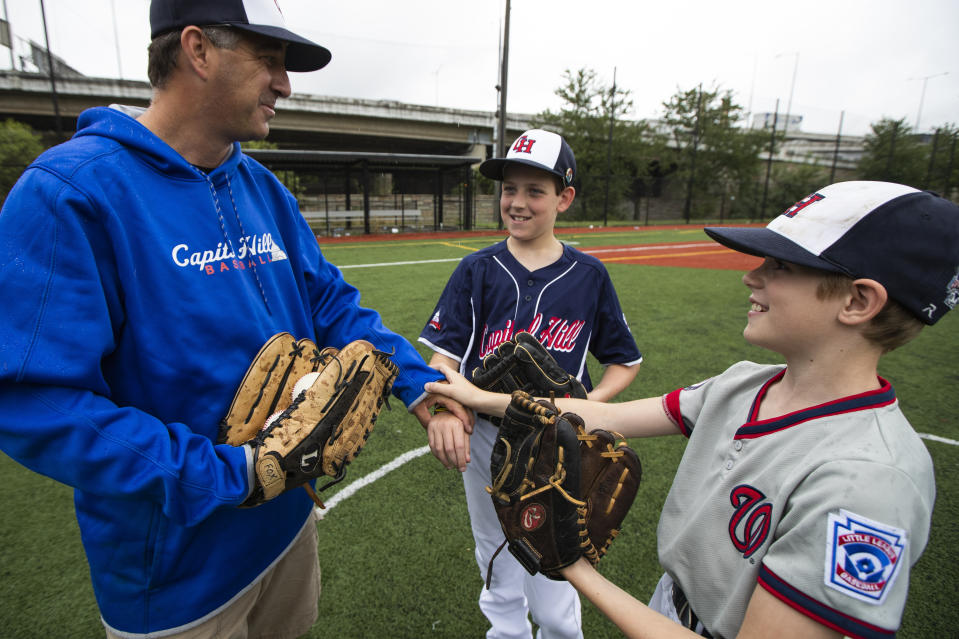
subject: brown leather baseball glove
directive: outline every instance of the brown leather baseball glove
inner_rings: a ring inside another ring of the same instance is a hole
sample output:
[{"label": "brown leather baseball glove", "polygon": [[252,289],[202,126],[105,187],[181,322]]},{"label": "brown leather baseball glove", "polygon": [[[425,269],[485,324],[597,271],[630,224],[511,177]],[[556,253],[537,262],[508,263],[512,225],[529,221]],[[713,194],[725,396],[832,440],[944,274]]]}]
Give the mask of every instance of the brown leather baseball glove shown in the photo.
[{"label": "brown leather baseball glove", "polygon": [[324,506],[309,486],[311,480],[325,475],[333,479],[319,490],[325,490],[345,477],[346,466],[357,456],[370,435],[399,370],[388,355],[375,349],[368,341],[356,340],[338,350],[332,347],[320,350],[309,340],[296,341],[287,333],[281,333],[266,343],[249,368],[221,426],[221,442],[251,447],[255,482],[243,507],[255,506],[297,486],[303,485],[319,505]]}]

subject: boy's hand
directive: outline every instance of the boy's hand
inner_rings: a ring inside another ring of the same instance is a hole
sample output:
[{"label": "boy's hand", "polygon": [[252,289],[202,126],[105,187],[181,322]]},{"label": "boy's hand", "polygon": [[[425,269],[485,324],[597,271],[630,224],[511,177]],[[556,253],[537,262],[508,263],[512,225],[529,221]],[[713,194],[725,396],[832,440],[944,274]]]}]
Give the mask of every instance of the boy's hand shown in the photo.
[{"label": "boy's hand", "polygon": [[445,375],[448,383],[432,382],[426,384],[424,390],[429,393],[451,398],[479,412],[494,416],[502,416],[510,402],[510,395],[485,391],[478,388],[471,383],[462,375],[445,364],[441,363],[432,366]]},{"label": "boy's hand", "polygon": [[448,469],[457,468],[460,472],[464,472],[470,460],[470,432],[465,428],[464,424],[451,413],[447,412],[438,412],[430,419],[427,429],[430,449],[433,455]]}]

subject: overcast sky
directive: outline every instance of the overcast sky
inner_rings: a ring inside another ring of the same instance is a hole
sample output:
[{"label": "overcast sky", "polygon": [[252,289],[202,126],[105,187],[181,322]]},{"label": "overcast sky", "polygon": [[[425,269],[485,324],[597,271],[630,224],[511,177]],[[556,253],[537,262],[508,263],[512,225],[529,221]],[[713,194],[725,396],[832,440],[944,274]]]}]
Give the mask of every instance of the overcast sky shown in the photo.
[{"label": "overcast sky", "polygon": [[[712,0],[512,0],[508,65],[508,111],[531,114],[561,106],[554,90],[562,84],[564,70],[593,69],[607,86],[613,83],[631,92],[634,108],[628,118],[656,118],[675,91],[703,85],[731,90],[747,112],[772,112],[778,98],[781,110],[804,116],[804,131],[835,134],[844,111],[842,133],[862,135],[881,117],[901,118],[925,132],[945,123],[959,124],[959,0],[746,0],[723,2]],[[332,64],[317,73],[291,74],[294,93],[391,100],[416,104],[495,111],[505,0],[278,0],[290,28],[332,50]],[[87,75],[145,80],[149,0],[44,0],[51,50]],[[3,0],[15,35],[43,43],[40,0]],[[8,50],[0,47],[0,67],[10,67]]]}]

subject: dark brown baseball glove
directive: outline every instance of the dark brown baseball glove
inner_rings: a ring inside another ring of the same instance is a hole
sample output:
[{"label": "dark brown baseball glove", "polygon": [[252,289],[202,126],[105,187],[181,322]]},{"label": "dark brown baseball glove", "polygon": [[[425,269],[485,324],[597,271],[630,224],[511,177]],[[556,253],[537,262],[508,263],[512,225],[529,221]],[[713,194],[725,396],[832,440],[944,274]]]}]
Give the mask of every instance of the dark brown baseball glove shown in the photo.
[{"label": "dark brown baseball glove", "polygon": [[510,394],[518,389],[537,397],[562,397],[587,398],[586,389],[579,380],[560,367],[541,342],[528,332],[517,332],[512,339],[501,344],[482,360],[482,365],[474,369],[472,377],[473,384],[482,389],[494,392]]}]

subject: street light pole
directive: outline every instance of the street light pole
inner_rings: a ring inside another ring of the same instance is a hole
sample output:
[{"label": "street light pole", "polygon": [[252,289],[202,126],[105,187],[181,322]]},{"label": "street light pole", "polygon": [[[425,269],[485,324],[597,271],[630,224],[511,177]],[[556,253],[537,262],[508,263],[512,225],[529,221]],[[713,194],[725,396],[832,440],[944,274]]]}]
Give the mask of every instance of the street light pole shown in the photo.
[{"label": "street light pole", "polygon": [[[915,129],[918,134],[919,131],[920,122],[926,88],[929,79],[942,76],[947,75],[949,71],[922,77],[923,82],[917,115]],[[919,79],[917,78],[909,78],[912,79]]]},{"label": "street light pole", "polygon": [[[788,133],[790,124],[791,108],[799,61],[799,51],[795,51],[790,54],[795,56],[791,82],[791,86],[786,109],[786,123],[784,127],[784,132]],[[783,53],[776,56],[778,58],[789,54]]]}]

